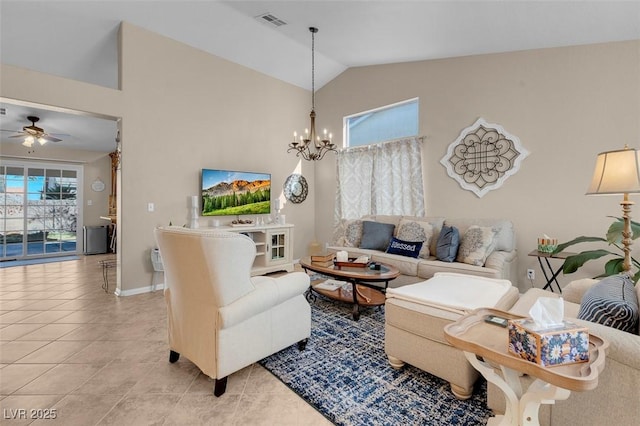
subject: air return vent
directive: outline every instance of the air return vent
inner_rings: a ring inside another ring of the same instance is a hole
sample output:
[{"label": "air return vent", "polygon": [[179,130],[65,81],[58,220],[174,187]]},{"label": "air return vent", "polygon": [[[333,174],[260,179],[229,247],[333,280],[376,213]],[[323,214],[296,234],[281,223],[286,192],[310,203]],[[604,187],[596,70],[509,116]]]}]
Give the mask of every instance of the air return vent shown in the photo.
[{"label": "air return vent", "polygon": [[286,22],[282,20],[270,13],[266,13],[256,17],[259,21],[273,25],[277,27],[282,26],[287,24]]}]

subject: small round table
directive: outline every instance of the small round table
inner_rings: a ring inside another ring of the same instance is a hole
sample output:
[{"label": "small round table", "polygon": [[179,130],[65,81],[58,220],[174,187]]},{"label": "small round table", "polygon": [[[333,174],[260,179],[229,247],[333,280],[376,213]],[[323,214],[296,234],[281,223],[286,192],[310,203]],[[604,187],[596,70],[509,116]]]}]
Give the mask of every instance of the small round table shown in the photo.
[{"label": "small round table", "polygon": [[[379,306],[384,304],[386,298],[384,292],[388,286],[388,283],[400,275],[399,270],[393,266],[379,263],[379,269],[373,269],[373,264],[363,266],[342,266],[334,264],[327,266],[312,262],[309,256],[300,260],[300,264],[305,271],[311,271],[349,282],[351,288],[339,287],[333,290],[329,289],[319,288],[315,285],[310,286],[311,290],[330,299],[353,304],[352,317],[357,321],[360,316],[359,306]],[[372,283],[384,283],[383,290]]]}]

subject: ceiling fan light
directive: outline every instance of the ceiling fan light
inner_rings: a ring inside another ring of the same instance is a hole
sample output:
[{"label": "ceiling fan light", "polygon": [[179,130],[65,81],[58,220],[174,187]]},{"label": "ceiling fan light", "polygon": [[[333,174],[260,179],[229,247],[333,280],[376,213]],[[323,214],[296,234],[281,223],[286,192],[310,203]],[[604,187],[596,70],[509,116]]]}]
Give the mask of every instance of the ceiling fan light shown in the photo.
[{"label": "ceiling fan light", "polygon": [[39,137],[38,140],[38,142],[41,144],[39,145],[43,145],[48,142],[47,141],[45,138],[41,137]]},{"label": "ceiling fan light", "polygon": [[28,147],[30,148],[33,144],[34,142],[34,138],[31,136],[29,136],[25,138],[23,143],[22,144],[23,146]]}]

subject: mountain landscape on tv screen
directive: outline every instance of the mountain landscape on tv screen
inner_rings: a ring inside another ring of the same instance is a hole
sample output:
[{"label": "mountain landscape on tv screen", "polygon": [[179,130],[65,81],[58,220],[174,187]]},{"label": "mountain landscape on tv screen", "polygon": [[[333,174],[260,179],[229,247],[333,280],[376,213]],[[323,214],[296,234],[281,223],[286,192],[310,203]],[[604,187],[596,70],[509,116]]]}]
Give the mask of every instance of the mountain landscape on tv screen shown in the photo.
[{"label": "mountain landscape on tv screen", "polygon": [[214,215],[236,215],[259,214],[266,214],[270,213],[270,180],[259,180],[249,181],[240,179],[229,182],[220,182],[202,190],[202,212],[203,216]]}]

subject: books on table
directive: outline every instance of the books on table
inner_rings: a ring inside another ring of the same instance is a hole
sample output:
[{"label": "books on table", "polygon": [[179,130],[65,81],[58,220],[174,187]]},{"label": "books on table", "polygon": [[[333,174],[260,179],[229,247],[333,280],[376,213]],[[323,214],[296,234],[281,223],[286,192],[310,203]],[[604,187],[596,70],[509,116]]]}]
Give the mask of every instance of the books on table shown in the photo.
[{"label": "books on table", "polygon": [[342,287],[346,284],[350,284],[348,283],[349,282],[332,279],[328,279],[323,282],[315,285],[314,284],[314,289],[319,289],[323,290],[334,291]]},{"label": "books on table", "polygon": [[323,267],[329,267],[334,265],[333,259],[328,261],[312,261],[312,264],[315,265]]},{"label": "books on table", "polygon": [[311,261],[315,263],[322,262],[332,262],[335,257],[335,253],[333,252],[329,252],[331,253],[327,253],[311,255]]},{"label": "books on table", "polygon": [[328,267],[333,266],[333,262],[335,257],[335,253],[331,252],[332,253],[327,253],[312,255],[310,256],[312,264],[324,267]]}]

